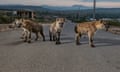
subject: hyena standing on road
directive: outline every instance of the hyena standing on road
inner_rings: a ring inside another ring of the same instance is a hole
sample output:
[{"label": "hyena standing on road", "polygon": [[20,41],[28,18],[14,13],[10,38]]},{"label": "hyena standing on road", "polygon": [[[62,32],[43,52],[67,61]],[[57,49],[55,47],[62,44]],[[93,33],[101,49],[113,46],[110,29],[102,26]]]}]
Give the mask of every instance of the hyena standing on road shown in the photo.
[{"label": "hyena standing on road", "polygon": [[43,26],[35,22],[30,20],[21,19],[17,20],[19,19],[15,20],[15,24],[17,27],[21,27],[23,30],[23,36],[24,34],[23,38],[26,39],[23,41],[30,43],[31,41],[31,34],[32,32],[36,34],[36,36],[35,40],[38,40],[39,36],[39,33],[42,37],[44,42],[45,41],[45,37],[43,31]]},{"label": "hyena standing on road", "polygon": [[79,41],[81,37],[83,34],[87,34],[89,38],[89,44],[91,47],[95,47],[95,45],[93,43],[93,39],[94,35],[97,30],[106,28],[105,22],[104,22],[101,20],[97,21],[87,22],[80,23],[75,26],[75,31],[76,35],[75,39],[76,37],[76,44],[78,45],[81,43]]},{"label": "hyena standing on road", "polygon": [[56,41],[56,44],[61,44],[60,39],[61,32],[64,24],[65,22],[65,18],[56,18],[56,21],[53,23],[52,23],[50,27],[49,32],[50,41]]}]

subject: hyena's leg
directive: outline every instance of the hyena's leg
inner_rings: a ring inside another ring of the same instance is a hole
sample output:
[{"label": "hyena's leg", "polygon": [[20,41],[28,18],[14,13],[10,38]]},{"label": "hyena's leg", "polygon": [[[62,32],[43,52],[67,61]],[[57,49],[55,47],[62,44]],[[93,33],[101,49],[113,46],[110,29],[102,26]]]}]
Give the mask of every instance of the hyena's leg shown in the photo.
[{"label": "hyena's leg", "polygon": [[40,31],[40,33],[43,39],[44,42],[45,40],[45,36],[43,32],[44,31]]},{"label": "hyena's leg", "polygon": [[28,31],[28,36],[27,37],[28,43],[31,43],[31,31]]},{"label": "hyena's leg", "polygon": [[25,38],[25,32],[23,30],[22,35],[20,38],[23,39]]},{"label": "hyena's leg", "polygon": [[61,44],[60,39],[60,34],[62,33],[58,32],[56,38],[56,44]]},{"label": "hyena's leg", "polygon": [[93,38],[94,34],[92,33],[88,33],[89,40],[89,44],[91,47],[95,47],[95,45],[93,43]]},{"label": "hyena's leg", "polygon": [[49,31],[49,36],[51,42],[52,40],[52,33],[53,32]]},{"label": "hyena's leg", "polygon": [[26,33],[26,29],[23,29],[23,30],[22,34],[21,39],[25,39]]},{"label": "hyena's leg", "polygon": [[27,42],[27,39],[28,33],[29,32],[25,31],[24,40],[24,42]]},{"label": "hyena's leg", "polygon": [[54,33],[53,36],[53,41],[56,41],[56,33]]},{"label": "hyena's leg", "polygon": [[37,41],[39,36],[38,33],[39,32],[35,32],[36,37],[35,40],[36,41]]},{"label": "hyena's leg", "polygon": [[81,37],[81,34],[80,33],[76,33],[76,38],[75,36],[76,44],[76,45],[80,45],[80,41],[79,41]]}]

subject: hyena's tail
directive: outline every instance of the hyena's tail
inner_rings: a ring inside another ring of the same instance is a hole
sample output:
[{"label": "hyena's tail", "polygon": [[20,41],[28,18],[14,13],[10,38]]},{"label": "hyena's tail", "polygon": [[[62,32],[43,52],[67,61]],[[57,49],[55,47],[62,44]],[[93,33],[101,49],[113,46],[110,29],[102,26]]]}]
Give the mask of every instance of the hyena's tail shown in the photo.
[{"label": "hyena's tail", "polygon": [[77,24],[74,28],[75,33],[78,33],[77,28]]}]

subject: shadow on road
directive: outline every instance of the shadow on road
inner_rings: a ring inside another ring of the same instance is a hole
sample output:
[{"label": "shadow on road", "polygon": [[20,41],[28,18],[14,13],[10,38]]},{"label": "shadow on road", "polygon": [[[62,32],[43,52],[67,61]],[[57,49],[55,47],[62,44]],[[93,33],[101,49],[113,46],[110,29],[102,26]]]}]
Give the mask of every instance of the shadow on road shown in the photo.
[{"label": "shadow on road", "polygon": [[[115,39],[111,39],[99,38],[95,38],[94,41],[95,46],[98,47],[112,46],[119,46],[120,44],[120,40]],[[65,37],[61,38],[61,41],[63,41],[62,44],[67,44],[76,42],[74,41],[76,40],[72,37]],[[83,46],[85,43],[85,45],[89,43],[88,40],[88,38],[86,36],[85,38],[81,38],[80,42],[81,42]]]},{"label": "shadow on road", "polygon": [[[46,34],[45,37],[48,38],[49,38],[49,34]],[[61,34],[61,38],[63,36],[68,36],[65,34]]]},{"label": "shadow on road", "polygon": [[72,37],[62,37],[61,40],[74,40],[74,38]]},{"label": "shadow on road", "polygon": [[94,42],[96,46],[96,47],[100,47],[109,46],[119,46],[120,44],[120,40],[110,39],[97,38],[93,40],[95,41]]},{"label": "shadow on road", "polygon": [[22,41],[17,41],[8,43],[4,44],[6,45],[10,45],[14,46],[19,45],[25,43]]},{"label": "shadow on road", "polygon": [[[95,38],[94,41],[95,46],[98,47],[112,46],[120,46],[120,40],[115,39],[111,39],[99,38]],[[74,37],[70,37],[64,36],[66,37],[62,37],[61,40],[62,44],[68,44],[68,45],[72,43],[76,44],[75,43],[75,41]],[[24,42],[21,40],[22,41],[18,41],[10,42],[3,45],[8,45],[13,46],[20,45],[24,43],[26,42]],[[87,45],[88,43],[88,38],[81,38],[80,43],[81,41],[82,45]],[[45,40],[48,41],[49,41],[49,39]]]},{"label": "shadow on road", "polygon": [[72,37],[63,37],[61,38],[62,44],[65,44],[74,43],[74,38]]}]

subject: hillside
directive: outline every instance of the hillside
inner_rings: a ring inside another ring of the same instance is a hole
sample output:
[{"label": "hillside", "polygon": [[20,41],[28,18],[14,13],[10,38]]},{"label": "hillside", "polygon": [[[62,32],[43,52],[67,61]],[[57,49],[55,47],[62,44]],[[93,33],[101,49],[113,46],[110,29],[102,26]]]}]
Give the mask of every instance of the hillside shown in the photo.
[{"label": "hillside", "polygon": [[26,9],[37,11],[47,11],[49,9],[43,8],[40,6],[34,6],[22,5],[0,5],[0,9],[3,10],[13,10]]}]

